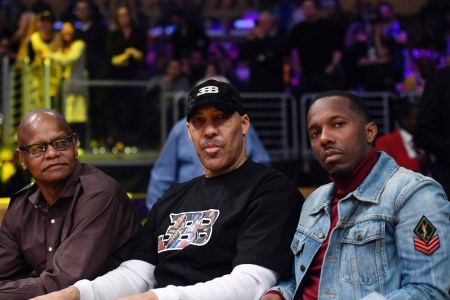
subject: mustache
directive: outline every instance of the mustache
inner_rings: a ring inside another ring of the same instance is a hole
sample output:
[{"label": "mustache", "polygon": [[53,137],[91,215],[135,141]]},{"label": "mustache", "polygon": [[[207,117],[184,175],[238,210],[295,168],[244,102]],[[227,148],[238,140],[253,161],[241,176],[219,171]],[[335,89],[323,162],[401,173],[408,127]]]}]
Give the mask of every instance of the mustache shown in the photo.
[{"label": "mustache", "polygon": [[207,148],[205,147],[213,145],[215,146],[224,147],[225,143],[224,142],[213,137],[207,139],[202,142],[201,141],[200,148],[202,149]]}]

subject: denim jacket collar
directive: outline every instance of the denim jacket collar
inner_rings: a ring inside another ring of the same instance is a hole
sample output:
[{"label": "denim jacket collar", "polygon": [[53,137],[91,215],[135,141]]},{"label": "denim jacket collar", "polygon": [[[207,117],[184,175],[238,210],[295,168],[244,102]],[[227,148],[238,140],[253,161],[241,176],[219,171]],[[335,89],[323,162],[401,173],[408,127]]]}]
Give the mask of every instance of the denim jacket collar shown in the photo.
[{"label": "denim jacket collar", "polygon": [[[343,201],[353,196],[356,199],[362,202],[378,203],[380,196],[387,181],[398,168],[396,162],[383,152],[378,152],[379,159],[369,174],[359,186],[356,190],[350,193],[341,200]],[[313,215],[318,213],[330,204],[333,199],[335,191],[335,187],[334,183],[329,183],[321,188],[322,190],[320,200],[313,204],[310,214]]]}]

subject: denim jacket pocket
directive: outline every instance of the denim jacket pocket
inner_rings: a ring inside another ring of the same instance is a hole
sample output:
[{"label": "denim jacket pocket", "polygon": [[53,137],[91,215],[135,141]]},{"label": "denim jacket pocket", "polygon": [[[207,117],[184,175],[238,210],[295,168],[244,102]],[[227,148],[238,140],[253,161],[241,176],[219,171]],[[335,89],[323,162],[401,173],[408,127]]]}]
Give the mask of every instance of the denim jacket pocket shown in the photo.
[{"label": "denim jacket pocket", "polygon": [[342,280],[362,284],[370,284],[382,277],[388,272],[388,262],[386,252],[385,237],[385,221],[381,220],[368,220],[357,223],[350,227],[344,229],[344,233],[341,241],[342,245],[341,274]]}]

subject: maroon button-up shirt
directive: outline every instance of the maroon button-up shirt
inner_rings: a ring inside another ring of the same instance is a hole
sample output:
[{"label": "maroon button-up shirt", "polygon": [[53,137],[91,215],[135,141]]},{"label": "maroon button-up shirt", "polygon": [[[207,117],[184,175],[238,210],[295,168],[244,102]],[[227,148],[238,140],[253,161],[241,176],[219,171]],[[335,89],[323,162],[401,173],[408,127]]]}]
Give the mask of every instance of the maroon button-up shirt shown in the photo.
[{"label": "maroon button-up shirt", "polygon": [[[137,234],[139,224],[129,198],[116,181],[92,166],[77,162],[76,169],[67,180],[61,193],[54,205],[47,207],[36,184],[30,184],[12,196],[8,210],[5,214],[0,232],[0,299],[24,299],[65,288],[80,279],[92,279],[118,266],[125,258],[131,245],[130,241]],[[36,277],[29,277],[34,270]]]}]

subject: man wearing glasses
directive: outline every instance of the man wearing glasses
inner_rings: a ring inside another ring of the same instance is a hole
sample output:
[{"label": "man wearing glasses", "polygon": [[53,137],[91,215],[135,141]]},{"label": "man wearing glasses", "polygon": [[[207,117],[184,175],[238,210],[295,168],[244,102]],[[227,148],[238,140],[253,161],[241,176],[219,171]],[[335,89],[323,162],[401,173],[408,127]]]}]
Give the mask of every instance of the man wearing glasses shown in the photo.
[{"label": "man wearing glasses", "polygon": [[23,169],[29,171],[35,180],[12,196],[0,230],[0,299],[26,299],[66,287],[83,278],[94,278],[118,266],[124,259],[130,247],[129,241],[137,234],[139,224],[128,197],[117,182],[92,166],[80,163],[77,159],[77,136],[71,130],[65,119],[55,111],[47,109],[38,109],[25,116],[18,129],[18,145],[17,156]]}]

